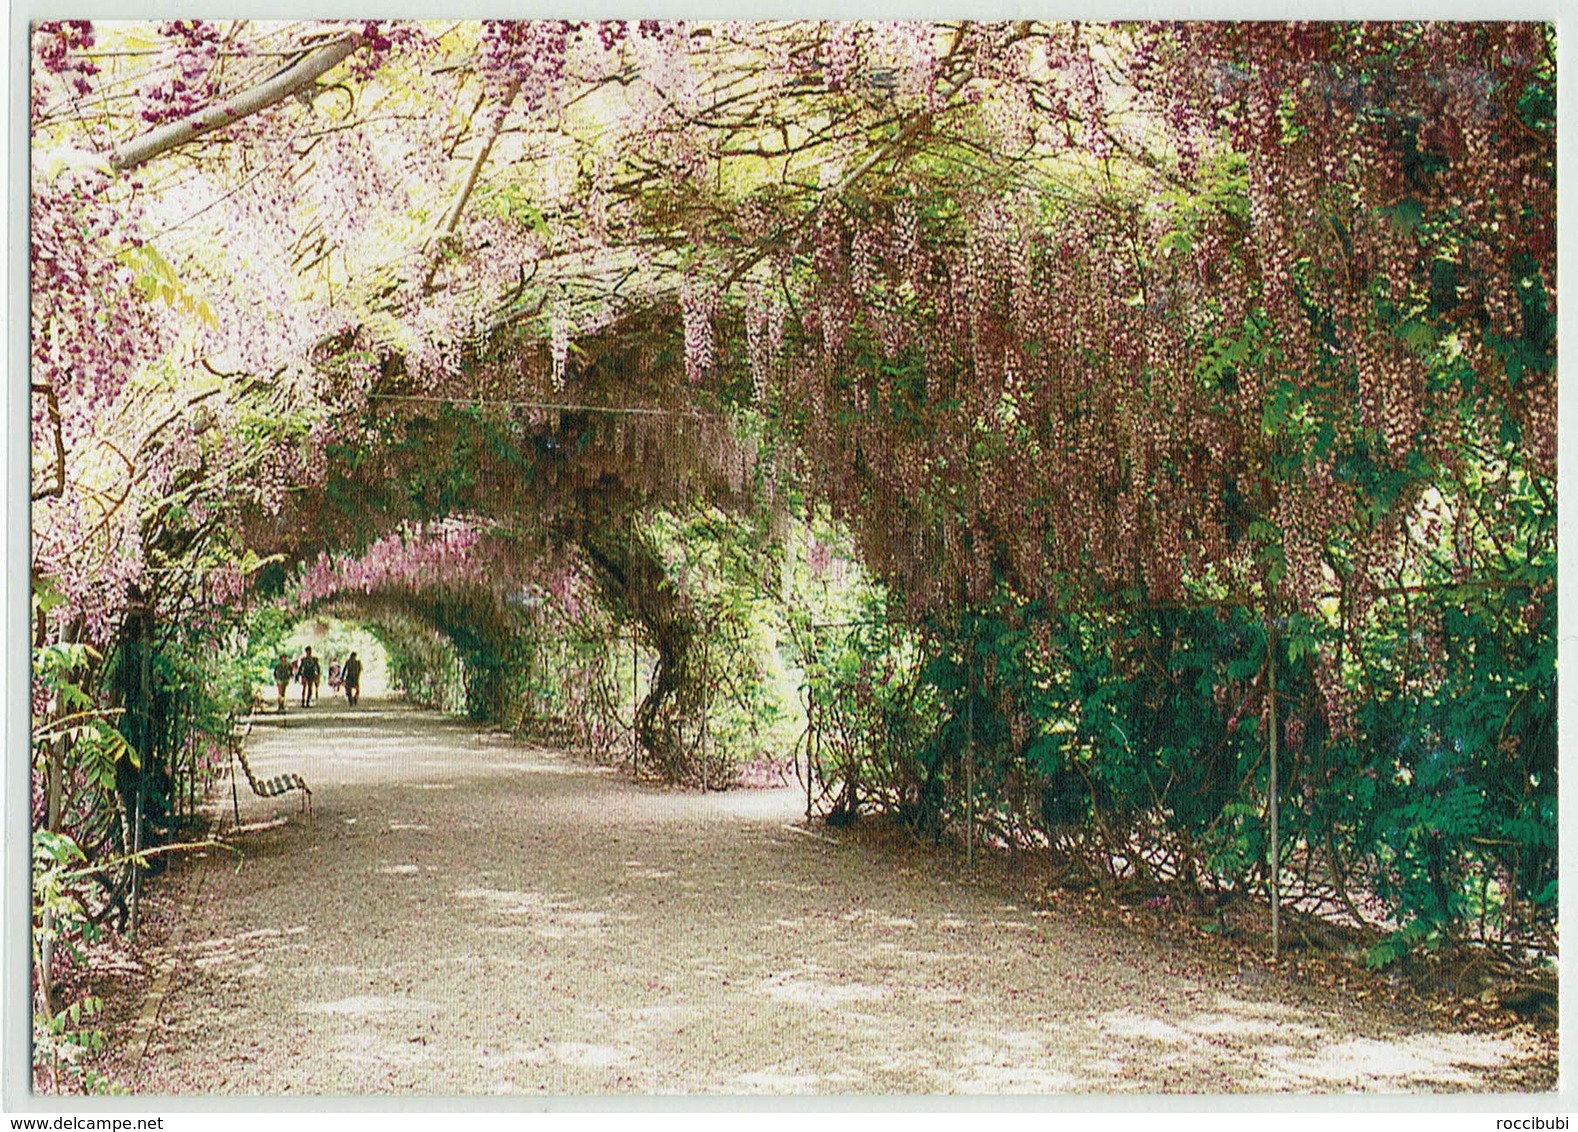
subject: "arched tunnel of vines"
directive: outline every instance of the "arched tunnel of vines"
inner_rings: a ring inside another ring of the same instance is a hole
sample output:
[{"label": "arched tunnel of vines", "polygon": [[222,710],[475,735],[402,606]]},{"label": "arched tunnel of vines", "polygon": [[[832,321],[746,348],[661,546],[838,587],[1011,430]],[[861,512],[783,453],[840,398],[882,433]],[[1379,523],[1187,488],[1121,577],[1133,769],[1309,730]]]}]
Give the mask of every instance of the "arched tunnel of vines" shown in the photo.
[{"label": "arched tunnel of vines", "polygon": [[50,20],[31,27],[32,1087],[41,1092],[973,1092],[1533,1090],[1554,1088],[1557,927],[1555,28],[1541,23]]}]

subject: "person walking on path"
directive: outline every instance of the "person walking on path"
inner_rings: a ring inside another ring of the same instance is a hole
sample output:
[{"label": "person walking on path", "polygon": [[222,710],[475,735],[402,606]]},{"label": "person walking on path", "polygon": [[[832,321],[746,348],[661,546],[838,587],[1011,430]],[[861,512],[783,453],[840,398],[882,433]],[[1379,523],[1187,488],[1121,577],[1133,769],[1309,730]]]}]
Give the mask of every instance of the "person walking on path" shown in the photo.
[{"label": "person walking on path", "polygon": [[302,707],[309,706],[316,697],[320,678],[320,668],[318,659],[313,656],[311,646],[306,646],[298,667],[298,676],[302,691]]},{"label": "person walking on path", "polygon": [[331,695],[338,692],[341,686],[341,682],[342,666],[339,660],[335,659],[329,664],[327,681],[331,691]]},{"label": "person walking on path", "polygon": [[277,659],[273,667],[272,674],[277,687],[278,697],[278,713],[284,713],[287,691],[294,672],[294,666],[288,657],[282,654]]},{"label": "person walking on path", "polygon": [[341,672],[341,678],[346,696],[349,705],[354,707],[359,701],[360,688],[359,681],[362,665],[357,655],[353,650],[347,659]]}]

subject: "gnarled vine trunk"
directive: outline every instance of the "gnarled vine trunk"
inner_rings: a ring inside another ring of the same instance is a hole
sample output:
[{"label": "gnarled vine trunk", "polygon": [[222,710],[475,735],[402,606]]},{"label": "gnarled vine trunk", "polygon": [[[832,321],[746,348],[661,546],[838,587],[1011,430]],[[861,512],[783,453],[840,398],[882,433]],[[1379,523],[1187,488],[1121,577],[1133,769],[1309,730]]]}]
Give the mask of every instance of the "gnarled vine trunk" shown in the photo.
[{"label": "gnarled vine trunk", "polygon": [[596,568],[597,582],[612,611],[639,627],[657,657],[650,689],[635,711],[636,737],[660,775],[670,781],[683,781],[693,776],[690,755],[681,739],[681,724],[696,713],[701,699],[694,650],[699,626],[680,587],[669,575],[653,547],[633,531],[585,533],[578,541]]}]

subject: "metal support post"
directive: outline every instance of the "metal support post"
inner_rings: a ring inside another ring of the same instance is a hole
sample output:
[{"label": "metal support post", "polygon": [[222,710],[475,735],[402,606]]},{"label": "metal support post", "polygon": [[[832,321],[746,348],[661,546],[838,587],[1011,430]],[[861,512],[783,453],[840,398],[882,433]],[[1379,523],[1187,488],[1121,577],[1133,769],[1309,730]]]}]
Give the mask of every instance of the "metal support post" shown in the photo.
[{"label": "metal support post", "polygon": [[636,771],[639,762],[638,717],[640,703],[638,687],[638,664],[639,658],[637,638],[633,628],[631,637],[632,651],[631,680],[632,706],[632,720],[630,753],[632,772]]},{"label": "metal support post", "polygon": [[1280,904],[1279,881],[1280,868],[1278,815],[1278,729],[1276,695],[1276,629],[1274,621],[1268,630],[1268,705],[1269,727],[1269,797],[1271,938],[1271,957],[1274,964],[1279,957]]},{"label": "metal support post", "polygon": [[145,606],[142,613],[142,638],[140,687],[142,716],[142,742],[138,771],[138,791],[134,811],[132,876],[131,881],[130,933],[134,939],[138,934],[140,925],[140,896],[142,865],[140,856],[143,846],[144,799],[146,792],[146,769],[151,756],[151,613]]},{"label": "metal support post", "polygon": [[974,682],[975,678],[974,645],[973,640],[970,644],[971,654],[966,688],[967,694],[966,803],[966,862],[968,868],[973,868],[975,833],[975,769],[976,757],[974,727]]}]

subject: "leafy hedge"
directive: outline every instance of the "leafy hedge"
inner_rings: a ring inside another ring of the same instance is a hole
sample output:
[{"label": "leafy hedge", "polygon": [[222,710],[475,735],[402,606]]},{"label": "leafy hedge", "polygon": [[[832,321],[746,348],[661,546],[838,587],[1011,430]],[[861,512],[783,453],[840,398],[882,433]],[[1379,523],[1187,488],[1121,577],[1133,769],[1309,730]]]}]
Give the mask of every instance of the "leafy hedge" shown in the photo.
[{"label": "leafy hedge", "polygon": [[[1069,613],[1007,598],[956,623],[907,631],[877,622],[842,629],[807,668],[824,751],[822,771],[837,783],[826,806],[849,808],[852,794],[927,829],[961,828],[970,773],[982,831],[999,839],[1036,840],[1104,884],[1182,884],[1205,895],[1264,891],[1268,878],[1269,656],[1276,668],[1282,884],[1295,903],[1391,929],[1373,957],[1384,962],[1412,944],[1468,935],[1501,942],[1549,943],[1556,913],[1555,601],[1548,564],[1528,583],[1437,589],[1378,602],[1364,631],[1345,643],[1328,627],[1298,616],[1283,619],[1274,635],[1256,612],[1228,605],[1149,606]],[[1358,710],[1341,730],[1326,724],[1316,665],[1344,644],[1343,686]],[[1440,628],[1426,648],[1424,624]]]}]

